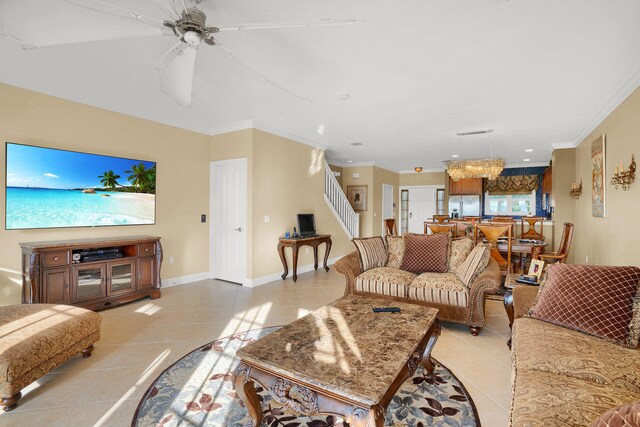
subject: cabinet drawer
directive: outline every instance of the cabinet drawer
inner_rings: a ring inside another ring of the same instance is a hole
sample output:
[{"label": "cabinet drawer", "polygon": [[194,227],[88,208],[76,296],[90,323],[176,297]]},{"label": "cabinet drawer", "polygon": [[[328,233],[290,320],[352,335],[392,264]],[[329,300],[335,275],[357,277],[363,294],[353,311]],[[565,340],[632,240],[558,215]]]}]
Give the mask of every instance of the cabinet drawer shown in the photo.
[{"label": "cabinet drawer", "polygon": [[146,244],[141,244],[137,245],[138,249],[138,256],[144,256],[151,255],[155,254],[155,244],[153,243],[150,243]]},{"label": "cabinet drawer", "polygon": [[64,266],[69,264],[69,251],[54,251],[48,252],[43,253],[43,266],[46,267]]}]

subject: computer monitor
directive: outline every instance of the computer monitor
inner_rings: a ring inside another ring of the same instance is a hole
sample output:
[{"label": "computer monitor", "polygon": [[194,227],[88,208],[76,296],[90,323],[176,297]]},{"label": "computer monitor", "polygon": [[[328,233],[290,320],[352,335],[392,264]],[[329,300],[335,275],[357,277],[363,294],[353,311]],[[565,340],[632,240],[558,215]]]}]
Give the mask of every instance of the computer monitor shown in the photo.
[{"label": "computer monitor", "polygon": [[316,228],[314,214],[298,214],[298,228],[300,236],[305,237],[309,237],[316,236]]}]

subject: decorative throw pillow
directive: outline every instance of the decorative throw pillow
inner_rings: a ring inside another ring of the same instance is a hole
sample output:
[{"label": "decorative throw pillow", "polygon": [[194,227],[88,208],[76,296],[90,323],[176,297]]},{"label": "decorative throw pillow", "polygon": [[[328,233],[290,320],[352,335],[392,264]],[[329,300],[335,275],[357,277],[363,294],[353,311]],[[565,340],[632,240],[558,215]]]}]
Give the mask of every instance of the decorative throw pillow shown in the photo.
[{"label": "decorative throw pillow", "polygon": [[640,426],[640,400],[610,409],[593,421],[590,427],[625,427]]},{"label": "decorative throw pillow", "polygon": [[428,235],[408,234],[404,236],[404,241],[405,249],[401,269],[416,273],[430,272],[441,273],[447,272],[447,264],[449,237],[443,233]]},{"label": "decorative throw pillow", "polygon": [[352,240],[356,247],[359,257],[360,265],[363,272],[373,268],[384,267],[387,259],[387,250],[383,237],[371,237],[369,238],[356,238]]},{"label": "decorative throw pillow", "polygon": [[405,249],[404,240],[402,236],[392,235],[387,235],[386,237],[388,254],[386,266],[388,267],[401,268]]},{"label": "decorative throw pillow", "polygon": [[453,273],[459,266],[468,256],[474,247],[474,243],[473,238],[469,236],[465,236],[460,238],[452,239],[449,246],[448,271]]},{"label": "decorative throw pillow", "polygon": [[491,254],[491,250],[485,245],[479,242],[471,251],[467,257],[458,267],[454,272],[454,273],[463,284],[469,289],[473,281],[487,268]]},{"label": "decorative throw pillow", "polygon": [[531,317],[599,337],[623,346],[634,348],[638,346],[637,334],[634,338],[631,328],[635,320],[633,311],[640,278],[640,267],[630,267],[556,264],[548,268],[544,287],[539,292],[538,300],[530,312]]}]

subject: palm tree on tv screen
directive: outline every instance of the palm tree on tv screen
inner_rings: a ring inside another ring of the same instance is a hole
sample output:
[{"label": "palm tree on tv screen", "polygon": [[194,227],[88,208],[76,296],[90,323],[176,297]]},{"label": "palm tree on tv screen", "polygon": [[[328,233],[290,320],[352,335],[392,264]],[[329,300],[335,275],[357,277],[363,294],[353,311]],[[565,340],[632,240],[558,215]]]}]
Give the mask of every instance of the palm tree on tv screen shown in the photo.
[{"label": "palm tree on tv screen", "polygon": [[116,180],[121,178],[121,176],[116,174],[115,174],[113,170],[108,170],[110,171],[105,171],[102,175],[98,176],[98,178],[103,186],[107,188],[114,188],[120,185]]},{"label": "palm tree on tv screen", "polygon": [[142,162],[137,165],[133,165],[130,169],[124,172],[130,175],[126,178],[138,191],[148,193],[155,193],[155,165],[148,170]]}]

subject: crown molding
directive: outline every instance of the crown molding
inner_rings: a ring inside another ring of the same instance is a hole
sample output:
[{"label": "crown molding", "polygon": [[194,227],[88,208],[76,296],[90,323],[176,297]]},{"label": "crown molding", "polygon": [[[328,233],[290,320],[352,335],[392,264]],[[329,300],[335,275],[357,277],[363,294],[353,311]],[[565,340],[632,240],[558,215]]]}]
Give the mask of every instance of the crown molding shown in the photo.
[{"label": "crown molding", "polygon": [[333,161],[328,163],[345,168],[360,167],[371,167],[376,166],[374,162],[373,161],[363,162],[352,162],[350,163],[337,161]]},{"label": "crown molding", "polygon": [[545,167],[549,166],[549,162],[524,162],[522,163],[505,164],[505,169],[510,168],[518,168],[537,167]]},{"label": "crown molding", "polygon": [[326,151],[329,147],[324,144],[312,139],[305,137],[277,128],[271,126],[261,122],[254,121],[252,120],[253,128],[259,130],[297,142],[315,148],[319,148]]},{"label": "crown molding", "polygon": [[611,114],[632,92],[640,86],[640,66],[631,75],[620,87],[616,92],[586,125],[580,133],[576,137],[574,141],[574,147],[576,147],[603,122],[605,118]]},{"label": "crown molding", "polygon": [[232,132],[236,131],[250,129],[254,127],[253,120],[248,119],[241,121],[235,122],[224,125],[219,126],[209,129],[208,134],[209,136],[213,136]]},{"label": "crown molding", "polygon": [[563,149],[576,148],[577,144],[574,142],[560,142],[556,143],[551,143],[548,147],[549,152],[552,152],[557,149]]}]

